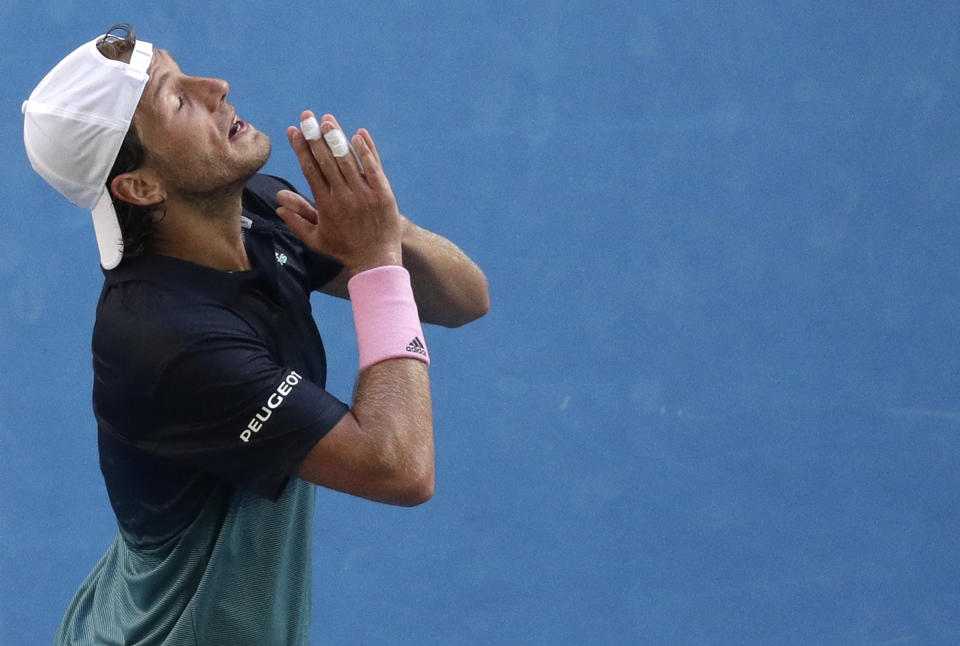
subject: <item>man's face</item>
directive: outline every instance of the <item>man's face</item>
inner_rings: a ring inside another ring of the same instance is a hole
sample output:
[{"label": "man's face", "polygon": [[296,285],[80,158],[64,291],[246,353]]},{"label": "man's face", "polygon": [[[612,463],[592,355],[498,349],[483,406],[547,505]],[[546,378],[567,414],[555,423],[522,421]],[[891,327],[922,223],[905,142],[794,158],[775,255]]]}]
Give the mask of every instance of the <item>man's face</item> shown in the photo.
[{"label": "man's face", "polygon": [[187,198],[200,197],[244,183],[264,165],[270,153],[270,139],[250,124],[237,119],[236,111],[226,100],[229,88],[226,81],[185,75],[167,51],[156,49],[149,71],[150,76],[132,121],[147,151],[146,166],[157,172],[164,184],[167,194]]}]

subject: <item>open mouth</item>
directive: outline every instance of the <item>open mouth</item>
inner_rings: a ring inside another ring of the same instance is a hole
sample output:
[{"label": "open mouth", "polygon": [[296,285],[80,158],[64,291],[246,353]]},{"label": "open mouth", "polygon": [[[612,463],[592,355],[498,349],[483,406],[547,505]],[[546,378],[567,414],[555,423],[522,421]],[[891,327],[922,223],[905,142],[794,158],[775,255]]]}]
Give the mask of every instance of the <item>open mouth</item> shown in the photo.
[{"label": "open mouth", "polygon": [[235,116],[229,130],[228,138],[232,140],[243,131],[246,127],[246,123]]}]

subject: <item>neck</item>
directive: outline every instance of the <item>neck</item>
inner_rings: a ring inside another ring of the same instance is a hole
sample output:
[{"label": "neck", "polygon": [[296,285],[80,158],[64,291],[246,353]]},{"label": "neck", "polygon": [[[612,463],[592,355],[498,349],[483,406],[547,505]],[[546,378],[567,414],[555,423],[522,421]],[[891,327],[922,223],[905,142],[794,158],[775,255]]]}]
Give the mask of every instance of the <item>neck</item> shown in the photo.
[{"label": "neck", "polygon": [[242,186],[238,189],[216,195],[192,196],[186,199],[182,196],[168,196],[165,205],[165,210],[160,217],[151,240],[151,251],[224,271],[242,271],[250,269],[250,263],[245,250],[241,232]]}]

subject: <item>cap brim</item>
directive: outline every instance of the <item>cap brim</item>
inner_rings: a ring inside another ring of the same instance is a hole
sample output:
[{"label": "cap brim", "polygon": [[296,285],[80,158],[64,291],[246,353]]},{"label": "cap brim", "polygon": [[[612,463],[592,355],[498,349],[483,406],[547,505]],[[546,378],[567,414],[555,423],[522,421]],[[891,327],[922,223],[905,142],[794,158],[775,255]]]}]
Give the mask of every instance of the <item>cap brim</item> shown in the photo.
[{"label": "cap brim", "polygon": [[123,256],[123,240],[119,222],[112,201],[111,193],[104,188],[96,205],[92,210],[92,217],[102,266],[109,271],[119,265]]}]

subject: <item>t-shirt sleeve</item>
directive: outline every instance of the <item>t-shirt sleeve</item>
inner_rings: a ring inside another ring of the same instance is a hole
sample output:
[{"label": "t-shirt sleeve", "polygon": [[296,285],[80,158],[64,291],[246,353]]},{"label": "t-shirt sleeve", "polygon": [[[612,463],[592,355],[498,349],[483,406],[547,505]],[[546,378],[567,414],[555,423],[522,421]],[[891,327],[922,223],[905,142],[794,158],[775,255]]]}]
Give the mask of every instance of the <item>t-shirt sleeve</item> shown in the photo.
[{"label": "t-shirt sleeve", "polygon": [[217,332],[192,341],[164,367],[153,394],[154,423],[149,433],[135,442],[144,450],[198,467],[270,499],[276,499],[309,451],[347,412],[349,407],[293,367],[278,364],[257,340],[237,333]]}]

